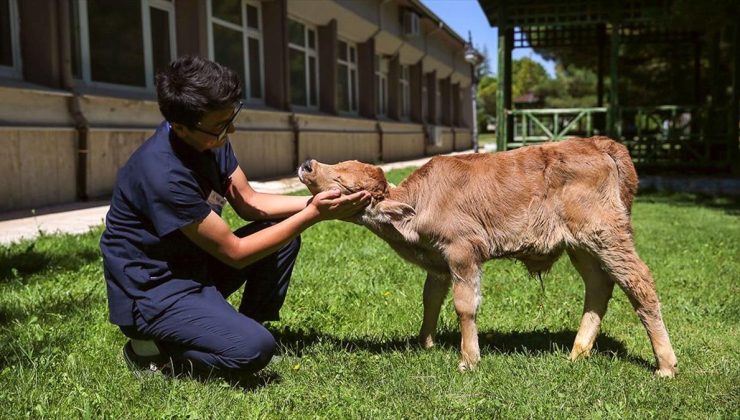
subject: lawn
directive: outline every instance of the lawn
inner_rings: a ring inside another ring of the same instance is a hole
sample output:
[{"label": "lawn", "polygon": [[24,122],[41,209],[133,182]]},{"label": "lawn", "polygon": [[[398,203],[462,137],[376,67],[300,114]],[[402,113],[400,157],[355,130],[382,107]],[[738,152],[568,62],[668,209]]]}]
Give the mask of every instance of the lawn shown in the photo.
[{"label": "lawn", "polygon": [[[459,340],[456,316],[448,297],[441,316],[439,346],[424,352],[414,343],[422,315],[421,292],[425,273],[399,259],[386,244],[361,227],[341,222],[324,222],[303,233],[303,247],[280,322],[269,325],[279,341],[281,358],[248,383],[237,385],[221,380],[202,381],[155,376],[138,380],[126,369],[120,353],[126,339],[108,322],[102,267],[97,244],[101,229],[82,235],[48,235],[0,249],[0,405],[4,408],[0,417],[221,418],[299,417],[356,418],[623,417],[740,418],[740,207],[736,201],[681,195],[643,194],[635,201],[633,216],[639,253],[652,269],[663,304],[663,311],[679,361],[680,373],[674,380],[659,380],[652,375],[653,356],[645,332],[622,292],[617,289],[592,358],[572,364],[567,358],[582,311],[583,284],[565,257],[544,278],[544,289],[515,262],[497,261],[486,264],[482,292],[484,298],[478,319],[482,360],[477,371],[462,374],[456,370]],[[409,171],[392,171],[391,180],[398,183]],[[231,211],[226,216],[236,226]]]}]

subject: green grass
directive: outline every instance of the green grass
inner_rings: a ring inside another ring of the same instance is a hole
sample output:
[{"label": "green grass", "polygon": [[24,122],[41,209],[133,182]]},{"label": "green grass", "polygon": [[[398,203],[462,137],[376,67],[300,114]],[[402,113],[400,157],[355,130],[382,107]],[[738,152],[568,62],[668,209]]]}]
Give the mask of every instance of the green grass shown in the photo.
[{"label": "green grass", "polygon": [[[461,374],[456,369],[459,335],[455,313],[448,298],[441,315],[439,346],[426,352],[414,345],[422,313],[421,295],[424,273],[399,259],[386,244],[361,227],[341,222],[325,222],[303,234],[303,248],[280,321],[269,326],[280,342],[281,359],[243,387],[222,380],[200,381],[156,376],[138,380],[127,370],[119,353],[126,339],[108,322],[102,265],[97,246],[100,229],[81,235],[44,236],[0,249],[0,417],[222,418],[295,417],[385,418],[594,417],[687,417],[738,418],[740,414],[740,321],[740,208],[737,202],[696,198],[692,195],[639,195],[633,213],[639,253],[652,269],[663,304],[663,311],[679,361],[680,375],[672,380],[659,380],[652,375],[653,357],[646,334],[621,291],[615,291],[594,355],[588,360],[570,364],[567,357],[580,317],[584,287],[566,258],[561,259],[545,279],[545,291],[515,262],[497,261],[486,264],[482,292],[484,297],[478,320],[483,360],[476,372]],[[390,179],[398,183],[410,170],[392,172]]]}]

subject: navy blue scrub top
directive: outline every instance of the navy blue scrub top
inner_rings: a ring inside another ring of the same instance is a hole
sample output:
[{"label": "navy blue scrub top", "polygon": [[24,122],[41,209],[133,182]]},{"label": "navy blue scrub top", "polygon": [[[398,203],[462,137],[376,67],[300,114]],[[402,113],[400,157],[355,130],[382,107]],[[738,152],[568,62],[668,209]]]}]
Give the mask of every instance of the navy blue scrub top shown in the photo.
[{"label": "navy blue scrub top", "polygon": [[207,253],[190,241],[179,229],[204,218],[213,210],[220,215],[223,204],[217,199],[224,196],[230,182],[230,176],[239,165],[229,142],[219,148],[199,152],[178,138],[165,121],[150,138],[136,151],[119,171],[100,245],[103,257],[111,323],[119,325],[134,325],[133,311],[136,307],[146,321],[151,321],[184,295],[196,291],[209,284],[206,268]]}]

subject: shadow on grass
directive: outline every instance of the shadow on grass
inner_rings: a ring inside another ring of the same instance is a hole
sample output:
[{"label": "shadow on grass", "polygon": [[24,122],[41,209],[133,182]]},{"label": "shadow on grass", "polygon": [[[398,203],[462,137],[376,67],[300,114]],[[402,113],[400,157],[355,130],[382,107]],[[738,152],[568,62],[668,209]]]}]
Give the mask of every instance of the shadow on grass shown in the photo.
[{"label": "shadow on grass", "polygon": [[[558,353],[569,353],[576,334],[574,330],[565,330],[554,332],[540,330],[525,332],[520,331],[504,332],[483,332],[479,334],[479,344],[482,354],[490,353],[511,354],[529,354],[534,355]],[[273,333],[279,344],[287,351],[301,356],[308,347],[318,343],[330,343],[349,352],[360,351],[368,351],[372,353],[405,352],[422,350],[414,336],[401,339],[380,340],[356,339],[342,339],[316,331],[297,331],[289,329],[283,329]],[[612,354],[618,358],[652,371],[653,367],[647,360],[630,354],[621,342],[602,333],[598,336],[594,348],[600,353]],[[435,346],[450,350],[459,351],[460,333],[448,331],[438,334]]]},{"label": "shadow on grass", "polygon": [[637,201],[641,203],[655,203],[666,204],[678,207],[691,207],[698,206],[721,210],[730,215],[740,215],[740,197],[719,197],[707,195],[690,193],[680,193],[660,192],[647,190],[644,192],[640,191],[637,196]]},{"label": "shadow on grass", "polygon": [[194,371],[190,370],[177,375],[170,375],[174,378],[181,380],[191,380],[204,385],[219,385],[224,384],[234,389],[237,389],[243,392],[250,392],[258,390],[267,386],[280,383],[283,378],[276,372],[266,369],[255,373],[231,373],[205,370],[203,371]]},{"label": "shadow on grass", "polygon": [[82,248],[67,250],[57,253],[36,250],[35,242],[31,242],[25,246],[17,245],[10,248],[0,248],[0,282],[20,279],[52,268],[56,270],[76,270],[83,265],[99,258],[100,254],[97,249],[89,248]]}]

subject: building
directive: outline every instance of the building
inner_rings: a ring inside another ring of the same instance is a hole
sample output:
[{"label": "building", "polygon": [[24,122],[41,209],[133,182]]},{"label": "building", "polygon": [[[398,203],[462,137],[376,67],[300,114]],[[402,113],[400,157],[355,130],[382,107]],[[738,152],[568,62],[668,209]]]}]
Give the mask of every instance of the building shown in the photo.
[{"label": "building", "polygon": [[6,181],[0,185],[0,211],[31,208],[109,195],[118,169],[161,121],[154,92],[155,71],[182,54],[200,54],[232,67],[243,77],[246,107],[238,119],[231,140],[242,167],[252,180],[293,173],[298,163],[310,157],[327,162],[355,159],[371,162],[398,160],[471,148],[471,68],[464,60],[465,41],[417,0],[0,0],[0,174]]}]

